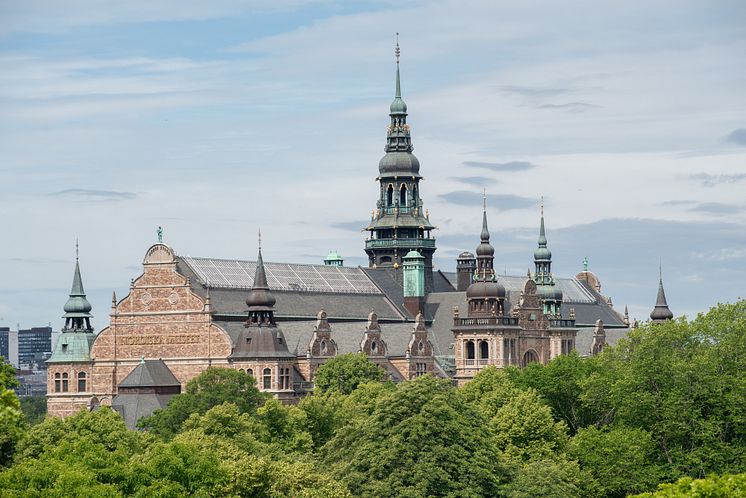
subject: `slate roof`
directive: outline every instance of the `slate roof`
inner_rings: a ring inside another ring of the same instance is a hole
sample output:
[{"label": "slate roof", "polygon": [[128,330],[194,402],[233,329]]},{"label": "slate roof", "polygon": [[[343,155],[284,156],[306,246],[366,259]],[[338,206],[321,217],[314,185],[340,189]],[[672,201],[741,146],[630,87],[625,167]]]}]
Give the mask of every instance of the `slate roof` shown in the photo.
[{"label": "slate roof", "polygon": [[144,360],[125,377],[119,385],[120,388],[153,387],[182,386],[180,382],[162,360]]},{"label": "slate roof", "polygon": [[[381,320],[404,320],[406,316],[387,296],[380,291],[362,269],[356,268],[375,290],[375,293],[338,293],[300,290],[290,291],[272,289],[272,282],[268,275],[269,285],[276,300],[273,311],[281,323],[286,318],[299,319],[314,319],[320,310],[324,309],[330,317],[337,319],[367,320],[367,315],[374,309]],[[245,302],[249,292],[249,288],[222,288],[210,287],[210,293],[212,310],[218,319],[222,316],[246,316],[247,306]],[[199,296],[206,297],[206,283],[185,261],[177,257],[177,268],[181,274],[190,278],[191,287]],[[268,268],[270,263],[264,263]]]},{"label": "slate roof", "polygon": [[[592,344],[595,327],[584,327],[578,329],[576,337],[575,348],[580,356],[587,356],[591,355]],[[606,329],[605,327],[606,339],[606,343],[611,346],[616,345],[619,340],[627,336],[628,332],[628,328]]]},{"label": "slate roof", "polygon": [[121,415],[128,429],[135,430],[137,421],[141,418],[150,415],[157,409],[164,409],[174,394],[136,393],[119,393],[112,401],[112,408]]},{"label": "slate roof", "polygon": [[[359,352],[365,328],[366,322],[336,322],[330,321],[331,331],[331,336],[337,344],[339,354]],[[282,329],[289,351],[296,355],[305,355],[312,337],[316,320],[309,320],[305,321],[291,321],[279,323],[278,327]],[[382,338],[387,346],[389,356],[404,355],[414,328],[414,324],[410,322],[402,322],[398,323],[381,323],[381,330]],[[216,322],[222,328],[233,338],[238,337],[244,327],[240,322],[224,322]],[[440,355],[433,334],[429,331],[428,336],[435,349],[436,355]]]}]

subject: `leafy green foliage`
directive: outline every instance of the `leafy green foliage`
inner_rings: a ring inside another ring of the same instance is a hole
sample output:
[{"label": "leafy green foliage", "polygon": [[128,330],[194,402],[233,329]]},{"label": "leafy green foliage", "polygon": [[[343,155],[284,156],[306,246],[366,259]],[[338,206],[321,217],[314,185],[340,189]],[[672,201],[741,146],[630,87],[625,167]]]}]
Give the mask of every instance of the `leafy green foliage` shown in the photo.
[{"label": "leafy green foliage", "polygon": [[9,464],[17,444],[23,436],[26,429],[26,425],[19,401],[14,392],[10,389],[0,387],[0,468]]},{"label": "leafy green foliage", "polygon": [[[619,497],[649,491],[641,497],[746,497],[746,428],[746,300],[730,305],[721,305],[689,322],[684,320],[644,326],[594,359],[563,356],[544,366],[533,364],[523,370],[484,368],[471,382],[457,389],[448,381],[426,376],[396,385],[382,381],[384,372],[361,355],[342,355],[319,369],[321,388],[295,406],[285,405],[258,392],[250,376],[234,370],[210,369],[190,382],[185,392],[141,424],[150,431],[128,431],[118,415],[105,407],[93,412],[81,412],[66,419],[48,418],[27,429],[17,398],[7,387],[0,389],[0,449],[8,467],[0,470],[0,496],[202,496],[311,497],[398,496]],[[14,386],[13,370],[0,367],[0,384]]]},{"label": "leafy green foliage", "polygon": [[693,479],[689,477],[681,478],[675,483],[659,485],[658,490],[654,492],[650,492],[637,495],[631,498],[742,498],[746,497],[746,473],[733,475],[713,476],[702,479]]},{"label": "leafy green foliage", "polygon": [[370,361],[365,353],[351,353],[340,355],[326,362],[317,369],[314,380],[314,390],[320,394],[338,392],[347,395],[357,388],[359,384],[371,381],[382,381],[385,377],[386,373],[381,367]]},{"label": "leafy green foliage", "polygon": [[45,396],[28,396],[20,398],[21,409],[28,424],[35,425],[41,422],[45,417],[47,413],[47,402]]},{"label": "leafy green foliage", "polygon": [[138,421],[138,427],[146,429],[165,438],[171,438],[178,433],[183,423],[193,414],[203,414],[211,408],[226,402],[234,403],[241,413],[253,413],[267,399],[267,395],[258,390],[253,377],[243,372],[234,369],[218,368],[208,368],[208,369],[188,382],[185,392],[173,397],[165,409],[155,411],[150,417],[145,417]]},{"label": "leafy green foliage", "polygon": [[15,374],[15,370],[12,365],[6,363],[4,358],[0,355],[0,390],[5,389],[12,389],[18,387],[20,384]]},{"label": "leafy green foliage", "polygon": [[470,407],[448,381],[423,376],[415,380],[401,384],[395,390],[380,397],[370,415],[362,415],[340,429],[321,451],[323,464],[356,495],[371,496],[477,496],[494,495],[498,490],[499,472],[495,465],[497,454],[491,437],[484,433],[484,421],[475,410]]},{"label": "leafy green foliage", "polygon": [[608,349],[599,359],[599,369],[586,380],[584,398],[596,411],[610,414],[609,419],[623,425],[648,431],[657,447],[656,458],[664,464],[665,478],[670,479],[685,475],[701,477],[713,472],[737,472],[743,469],[746,435],[746,307],[746,300],[730,305],[721,305],[691,322],[682,320],[659,324],[649,324],[633,332],[615,348]]},{"label": "leafy green foliage", "polygon": [[641,429],[617,426],[601,429],[590,427],[581,429],[569,442],[569,455],[578,460],[583,468],[590,471],[598,484],[600,495],[612,497],[622,497],[652,488],[659,480],[659,469],[655,461],[655,444],[649,432]]}]

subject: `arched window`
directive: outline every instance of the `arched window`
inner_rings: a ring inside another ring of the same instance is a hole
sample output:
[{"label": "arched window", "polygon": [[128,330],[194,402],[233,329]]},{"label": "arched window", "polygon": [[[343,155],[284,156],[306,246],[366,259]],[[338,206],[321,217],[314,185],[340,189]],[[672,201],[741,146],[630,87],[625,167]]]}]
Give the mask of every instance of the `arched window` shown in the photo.
[{"label": "arched window", "polygon": [[405,184],[402,184],[400,190],[400,195],[399,202],[402,207],[406,206],[407,204],[407,188]]},{"label": "arched window", "polygon": [[253,370],[251,369],[247,369],[246,372],[248,375],[253,376]]},{"label": "arched window", "polygon": [[393,204],[393,198],[394,192],[393,185],[389,184],[387,191],[387,207],[391,207]]},{"label": "arched window", "polygon": [[61,390],[61,374],[59,373],[55,373],[54,378],[54,392],[60,392]]},{"label": "arched window", "polygon": [[377,349],[378,349],[376,341],[372,341],[371,344],[371,351],[373,354],[377,353]]},{"label": "arched window", "polygon": [[424,343],[421,339],[418,344],[418,351],[421,353],[423,353],[425,349]]},{"label": "arched window", "polygon": [[266,389],[271,389],[271,369],[266,367],[263,371],[263,388]]},{"label": "arched window", "polygon": [[86,381],[87,381],[85,372],[79,372],[78,375],[78,382],[77,391],[80,392],[86,392]]},{"label": "arched window", "polygon": [[417,194],[417,187],[415,184],[412,189],[412,206],[415,207],[417,206],[418,199]]},{"label": "arched window", "polygon": [[68,392],[69,390],[69,386],[68,373],[63,373],[62,376],[62,392]]},{"label": "arched window", "polygon": [[473,341],[467,341],[466,344],[466,356],[467,360],[471,360],[475,359],[475,346]]},{"label": "arched window", "polygon": [[529,350],[525,352],[523,359],[523,366],[526,366],[531,363],[539,362],[539,358],[537,353],[533,350]]},{"label": "arched window", "polygon": [[326,355],[328,351],[327,348],[327,344],[325,340],[322,340],[320,344],[320,351],[321,355]]},{"label": "arched window", "polygon": [[488,359],[489,357],[489,346],[487,341],[480,341],[479,344],[479,349],[480,359]]},{"label": "arched window", "polygon": [[241,369],[240,367],[239,372],[244,373],[245,373],[244,369],[242,367]]}]

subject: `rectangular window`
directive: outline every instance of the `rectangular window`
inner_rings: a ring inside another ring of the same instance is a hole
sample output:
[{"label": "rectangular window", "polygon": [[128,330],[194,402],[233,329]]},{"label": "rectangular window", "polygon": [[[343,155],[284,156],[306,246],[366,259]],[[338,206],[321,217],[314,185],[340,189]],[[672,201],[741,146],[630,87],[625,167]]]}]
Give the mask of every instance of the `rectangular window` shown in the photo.
[{"label": "rectangular window", "polygon": [[418,377],[426,374],[427,372],[427,363],[416,363],[415,376]]},{"label": "rectangular window", "polygon": [[62,392],[68,392],[69,390],[69,385],[68,374],[63,372],[62,377]]}]

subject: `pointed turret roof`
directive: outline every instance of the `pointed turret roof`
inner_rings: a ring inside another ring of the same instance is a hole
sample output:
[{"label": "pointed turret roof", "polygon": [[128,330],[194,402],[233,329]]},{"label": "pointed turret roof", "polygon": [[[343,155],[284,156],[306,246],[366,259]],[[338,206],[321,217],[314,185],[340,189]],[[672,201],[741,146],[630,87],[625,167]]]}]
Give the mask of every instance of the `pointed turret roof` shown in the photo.
[{"label": "pointed turret roof", "polygon": [[651,320],[654,322],[663,322],[672,319],[674,315],[669,308],[667,302],[662,280],[662,268],[659,268],[659,287],[655,306],[650,315]]},{"label": "pointed turret roof", "polygon": [[91,318],[90,312],[92,307],[86,296],[83,286],[80,270],[79,261],[76,255],[76,261],[74,275],[71,289],[68,300],[64,306],[65,313],[62,317],[69,318],[77,317],[84,318]]},{"label": "pointed turret roof", "polygon": [[547,246],[547,240],[545,230],[544,211],[543,200],[542,196],[541,211],[541,217],[539,234],[538,243],[538,247],[534,253],[535,260],[540,261],[544,261],[551,260],[552,255],[550,251]]},{"label": "pointed turret roof", "polygon": [[276,302],[274,295],[270,292],[268,284],[260,245],[258,253],[255,276],[252,288],[246,300],[250,312],[255,311],[271,310]]}]

